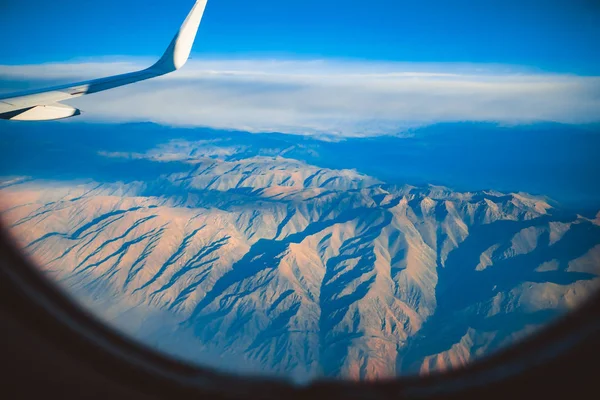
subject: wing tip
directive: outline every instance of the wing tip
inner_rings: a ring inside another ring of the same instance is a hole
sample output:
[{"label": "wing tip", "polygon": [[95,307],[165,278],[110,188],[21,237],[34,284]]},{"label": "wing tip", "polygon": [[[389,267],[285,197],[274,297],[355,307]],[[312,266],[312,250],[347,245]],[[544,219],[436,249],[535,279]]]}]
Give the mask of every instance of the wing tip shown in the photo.
[{"label": "wing tip", "polygon": [[175,71],[183,67],[189,58],[208,0],[197,0],[180,29],[159,61],[150,68],[158,71],[164,74]]}]

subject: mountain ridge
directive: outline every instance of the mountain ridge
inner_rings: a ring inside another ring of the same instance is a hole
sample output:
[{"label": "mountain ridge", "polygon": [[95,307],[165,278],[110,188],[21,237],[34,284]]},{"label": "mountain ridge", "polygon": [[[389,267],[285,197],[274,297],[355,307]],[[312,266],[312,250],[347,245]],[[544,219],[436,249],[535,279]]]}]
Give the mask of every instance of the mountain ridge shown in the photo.
[{"label": "mountain ridge", "polygon": [[[112,315],[103,317],[134,336],[176,356],[230,370],[272,374],[300,380],[321,376],[355,379],[376,379],[457,367],[511,343],[580,303],[597,287],[600,261],[600,229],[598,221],[560,211],[540,197],[491,191],[459,192],[440,186],[417,187],[391,185],[352,170],[325,169],[283,156],[224,159],[241,149],[214,149],[213,143],[192,144],[172,143],[149,153],[103,154],[108,158],[138,157],[160,163],[182,162],[186,171],[162,174],[149,181],[118,182],[14,180],[0,188],[0,216],[29,255],[51,276],[87,304],[113,300]],[[120,316],[133,312],[141,313],[139,325],[127,327]],[[172,322],[164,325],[144,322],[144,316],[155,312]],[[178,345],[177,337],[186,337],[187,345]]]}]

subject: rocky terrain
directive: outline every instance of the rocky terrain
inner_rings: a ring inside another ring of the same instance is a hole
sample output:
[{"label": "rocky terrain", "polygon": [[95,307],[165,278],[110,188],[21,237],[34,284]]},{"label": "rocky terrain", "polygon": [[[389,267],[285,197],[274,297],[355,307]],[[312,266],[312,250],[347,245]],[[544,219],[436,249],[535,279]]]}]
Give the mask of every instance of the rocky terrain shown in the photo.
[{"label": "rocky terrain", "polygon": [[57,180],[34,177],[6,177],[0,185],[0,218],[32,259],[69,293],[115,327],[175,356],[234,372],[275,375],[301,380],[322,376],[355,379],[376,379],[456,367],[510,344],[579,305],[598,286],[600,271],[600,221],[566,212],[544,198],[518,193],[506,194],[493,191],[457,192],[441,186],[394,186],[351,170],[320,168],[279,154],[246,157],[242,150],[221,147],[210,142],[175,141],[144,153],[101,153],[106,160],[144,160],[163,165],[176,163],[183,168],[138,181]]}]

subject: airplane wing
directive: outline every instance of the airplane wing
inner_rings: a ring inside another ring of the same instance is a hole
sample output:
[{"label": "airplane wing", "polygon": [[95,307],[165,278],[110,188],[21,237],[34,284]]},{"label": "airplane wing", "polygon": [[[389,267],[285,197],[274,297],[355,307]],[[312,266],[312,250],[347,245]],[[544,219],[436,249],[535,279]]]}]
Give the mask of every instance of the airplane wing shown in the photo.
[{"label": "airplane wing", "polygon": [[177,70],[183,66],[188,59],[208,0],[197,0],[193,8],[164,54],[159,61],[150,67],[140,71],[88,81],[64,85],[46,89],[14,94],[4,97],[0,95],[0,119],[27,121],[55,120],[72,117],[80,114],[80,110],[60,103],[62,101],[130,84],[164,75]]}]

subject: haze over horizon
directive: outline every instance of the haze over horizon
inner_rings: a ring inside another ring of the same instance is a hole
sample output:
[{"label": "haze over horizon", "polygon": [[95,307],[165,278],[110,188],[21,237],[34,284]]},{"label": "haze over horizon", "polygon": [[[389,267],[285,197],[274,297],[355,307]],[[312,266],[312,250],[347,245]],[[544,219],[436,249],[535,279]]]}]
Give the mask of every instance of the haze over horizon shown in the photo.
[{"label": "haze over horizon", "polygon": [[[297,1],[284,2],[227,0],[209,3],[189,65],[177,74],[70,102],[86,111],[80,118],[92,122],[152,121],[173,126],[194,126],[264,132],[350,136],[371,136],[395,134],[411,128],[443,122],[488,121],[511,125],[544,122],[583,124],[600,122],[600,59],[594,45],[600,36],[600,13],[591,1],[491,1],[480,4],[461,2],[452,5],[436,0],[415,3],[378,0],[365,7],[362,1],[348,1],[341,10],[337,2]],[[126,72],[150,65],[166,46],[190,2],[143,1],[90,3],[82,4],[68,0],[53,5],[40,1],[2,4],[0,32],[17,32],[19,40],[7,43],[0,57],[0,87],[6,92]],[[71,18],[74,11],[93,18]]]}]

